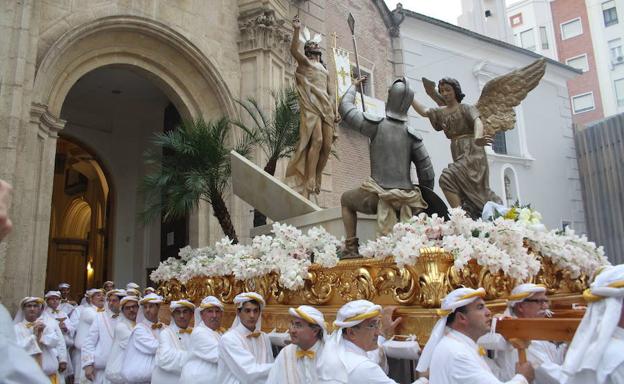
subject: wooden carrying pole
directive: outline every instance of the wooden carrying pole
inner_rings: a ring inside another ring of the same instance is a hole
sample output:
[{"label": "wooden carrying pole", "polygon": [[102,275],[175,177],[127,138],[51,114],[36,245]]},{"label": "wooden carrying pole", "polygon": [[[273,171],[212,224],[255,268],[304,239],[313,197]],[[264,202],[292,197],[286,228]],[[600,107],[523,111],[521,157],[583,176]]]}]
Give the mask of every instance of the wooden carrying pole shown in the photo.
[{"label": "wooden carrying pole", "polygon": [[581,318],[566,318],[544,319],[536,319],[534,318],[528,319],[507,318],[499,320],[496,325],[496,333],[500,334],[518,349],[519,357],[519,362],[523,363],[527,361],[526,356],[526,349],[531,340],[545,340],[557,342],[570,342],[573,338],[576,331],[581,321]]}]

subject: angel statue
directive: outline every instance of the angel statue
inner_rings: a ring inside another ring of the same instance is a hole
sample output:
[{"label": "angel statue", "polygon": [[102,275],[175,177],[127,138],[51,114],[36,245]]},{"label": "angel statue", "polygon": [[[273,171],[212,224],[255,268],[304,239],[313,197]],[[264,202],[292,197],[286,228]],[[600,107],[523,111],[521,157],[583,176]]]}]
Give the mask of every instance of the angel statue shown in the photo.
[{"label": "angel statue", "polygon": [[[295,74],[300,113],[300,138],[294,153],[287,166],[286,175],[287,180],[307,198],[312,194],[320,194],[322,172],[330,155],[332,143],[335,139],[335,125],[340,119],[336,111],[332,89],[329,80],[329,73],[322,62],[320,45],[321,37],[318,33],[311,39],[309,28],[305,28],[300,36],[300,20],[296,15],[292,23],[294,31],[290,50],[297,63]],[[299,40],[304,43],[304,54],[299,53]]]},{"label": "angel statue", "polygon": [[423,77],[423,85],[427,93],[441,108],[427,108],[414,99],[411,104],[418,114],[429,119],[435,130],[444,132],[451,141],[451,151],[453,163],[443,170],[439,180],[439,184],[450,206],[463,208],[473,219],[481,217],[483,208],[489,200],[502,205],[501,199],[489,188],[489,169],[484,147],[491,144],[495,133],[513,129],[516,121],[514,109],[527,96],[528,92],[535,88],[545,73],[546,61],[542,58],[525,67],[490,80],[484,87],[476,105],[460,103],[465,96],[458,81],[451,78],[444,78],[438,82],[438,91],[435,90],[435,83]]}]

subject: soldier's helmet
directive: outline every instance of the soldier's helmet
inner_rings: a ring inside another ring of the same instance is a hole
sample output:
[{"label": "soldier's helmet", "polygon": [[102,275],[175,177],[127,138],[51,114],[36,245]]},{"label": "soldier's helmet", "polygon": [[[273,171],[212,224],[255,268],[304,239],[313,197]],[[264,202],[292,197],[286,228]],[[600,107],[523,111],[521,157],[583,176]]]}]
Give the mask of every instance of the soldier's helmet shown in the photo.
[{"label": "soldier's helmet", "polygon": [[407,113],[411,105],[413,99],[414,93],[409,86],[408,82],[403,76],[394,81],[388,90],[388,97],[386,105],[386,116],[391,119],[407,122],[408,118]]}]

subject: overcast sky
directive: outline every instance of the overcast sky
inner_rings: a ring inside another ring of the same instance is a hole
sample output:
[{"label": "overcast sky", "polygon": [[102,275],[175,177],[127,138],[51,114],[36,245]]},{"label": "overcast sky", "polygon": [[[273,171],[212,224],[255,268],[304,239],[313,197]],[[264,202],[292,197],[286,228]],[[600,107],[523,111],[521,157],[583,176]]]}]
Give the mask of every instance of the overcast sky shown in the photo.
[{"label": "overcast sky", "polygon": [[[457,17],[462,13],[461,6],[461,0],[385,0],[388,7],[391,10],[395,9],[397,3],[401,2],[404,8],[457,25]],[[508,5],[522,0],[505,0]]]}]

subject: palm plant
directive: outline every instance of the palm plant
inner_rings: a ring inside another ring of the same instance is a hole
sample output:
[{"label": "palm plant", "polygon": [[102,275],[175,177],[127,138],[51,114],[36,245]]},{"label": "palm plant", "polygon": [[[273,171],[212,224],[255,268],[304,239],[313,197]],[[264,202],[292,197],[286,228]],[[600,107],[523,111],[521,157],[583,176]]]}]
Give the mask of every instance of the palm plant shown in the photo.
[{"label": "palm plant", "polygon": [[[267,114],[254,98],[249,98],[244,101],[236,100],[251,119],[251,127],[240,121],[232,122],[246,132],[250,132],[256,144],[261,148],[267,159],[264,170],[274,177],[278,160],[287,157],[295,150],[299,137],[299,128],[300,120],[297,91],[293,86],[272,93],[274,103],[271,115]],[[254,226],[266,224],[266,218],[255,209],[254,214]]]},{"label": "palm plant", "polygon": [[156,133],[152,141],[156,148],[145,152],[145,163],[154,170],[143,177],[142,190],[147,205],[141,215],[145,223],[161,215],[164,222],[184,216],[198,206],[200,201],[206,201],[212,206],[214,215],[217,219],[224,233],[234,242],[238,242],[238,238],[232,222],[230,214],[224,199],[224,192],[229,183],[231,172],[229,152],[233,149],[245,156],[249,155],[255,139],[243,126],[244,134],[234,145],[227,145],[232,126],[227,117],[207,122],[200,118],[195,120],[183,122],[179,128],[165,133]]}]

